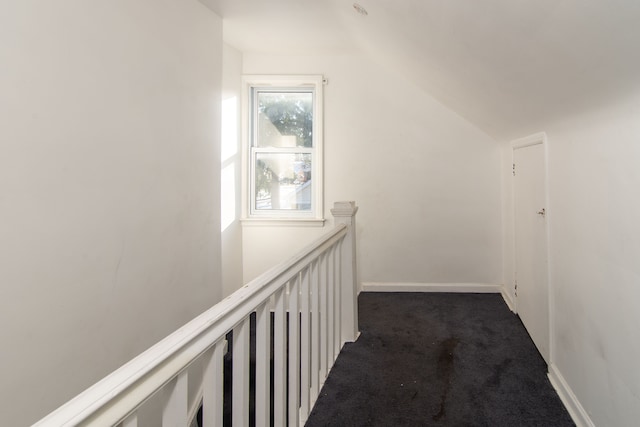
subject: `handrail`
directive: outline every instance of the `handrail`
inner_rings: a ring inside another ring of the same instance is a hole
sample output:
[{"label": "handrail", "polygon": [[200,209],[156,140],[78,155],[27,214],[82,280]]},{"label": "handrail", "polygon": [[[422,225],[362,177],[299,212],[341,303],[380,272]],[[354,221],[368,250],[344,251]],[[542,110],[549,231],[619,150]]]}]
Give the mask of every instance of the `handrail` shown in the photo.
[{"label": "handrail", "polygon": [[98,425],[115,425],[123,421],[147,400],[183,372],[199,357],[225,338],[225,334],[232,330],[254,311],[331,247],[343,241],[351,229],[346,223],[341,223],[291,258],[270,269],[180,328],[68,402],[35,424],[34,427],[57,426]]}]

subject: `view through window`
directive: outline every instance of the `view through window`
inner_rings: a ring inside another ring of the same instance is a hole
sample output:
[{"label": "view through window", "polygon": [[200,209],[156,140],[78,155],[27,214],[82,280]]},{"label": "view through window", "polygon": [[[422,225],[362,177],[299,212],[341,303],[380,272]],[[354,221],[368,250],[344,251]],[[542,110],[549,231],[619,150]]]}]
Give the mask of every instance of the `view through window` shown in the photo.
[{"label": "view through window", "polygon": [[320,203],[321,172],[319,154],[321,141],[318,87],[314,84],[307,83],[293,86],[276,85],[270,86],[250,85],[250,148],[249,152],[250,186],[250,216],[255,217],[297,218],[317,217]]}]

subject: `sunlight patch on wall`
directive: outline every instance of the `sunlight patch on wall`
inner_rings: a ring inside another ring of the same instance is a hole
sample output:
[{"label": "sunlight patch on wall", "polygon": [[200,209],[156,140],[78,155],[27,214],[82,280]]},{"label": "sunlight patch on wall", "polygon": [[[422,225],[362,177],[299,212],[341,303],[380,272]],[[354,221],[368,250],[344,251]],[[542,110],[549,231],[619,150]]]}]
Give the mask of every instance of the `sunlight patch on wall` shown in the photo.
[{"label": "sunlight patch on wall", "polygon": [[237,110],[238,106],[238,102],[236,96],[222,101],[222,112],[221,117],[222,121],[221,126],[221,162],[224,162],[236,154],[238,150],[237,144],[238,138],[238,114]]},{"label": "sunlight patch on wall", "polygon": [[224,232],[226,228],[234,222],[236,214],[235,207],[236,203],[235,194],[235,165],[232,163],[221,169],[221,232]]},{"label": "sunlight patch on wall", "polygon": [[238,123],[238,102],[236,96],[222,101],[221,124],[221,232],[224,232],[236,219],[236,173],[234,156],[238,153],[238,131],[237,127]]}]

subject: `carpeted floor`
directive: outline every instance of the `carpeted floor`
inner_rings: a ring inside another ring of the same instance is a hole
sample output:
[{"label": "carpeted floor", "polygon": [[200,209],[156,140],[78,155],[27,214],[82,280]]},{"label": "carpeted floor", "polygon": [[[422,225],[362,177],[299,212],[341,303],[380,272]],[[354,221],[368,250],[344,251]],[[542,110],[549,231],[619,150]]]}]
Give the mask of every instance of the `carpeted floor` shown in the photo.
[{"label": "carpeted floor", "polygon": [[547,367],[517,316],[510,312],[500,294],[388,293],[362,293],[359,298],[359,316],[361,335],[357,341],[346,345],[336,361],[306,426],[561,426],[574,426],[573,422],[547,378]]}]

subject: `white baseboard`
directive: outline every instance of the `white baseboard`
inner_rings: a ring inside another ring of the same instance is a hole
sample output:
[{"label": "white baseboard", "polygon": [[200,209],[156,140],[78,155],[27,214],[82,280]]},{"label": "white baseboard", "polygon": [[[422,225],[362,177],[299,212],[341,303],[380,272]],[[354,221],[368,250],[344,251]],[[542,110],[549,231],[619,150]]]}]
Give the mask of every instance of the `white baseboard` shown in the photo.
[{"label": "white baseboard", "polygon": [[501,292],[503,298],[506,304],[510,310],[514,313],[516,313],[515,305],[513,300],[511,296],[508,292],[505,291],[504,287],[502,287]]},{"label": "white baseboard", "polygon": [[555,365],[551,364],[549,368],[548,378],[559,396],[577,427],[595,427],[595,425],[561,374]]},{"label": "white baseboard", "polygon": [[362,282],[362,292],[443,292],[466,293],[501,293],[503,286],[498,284],[476,283],[404,283],[382,282]]}]

